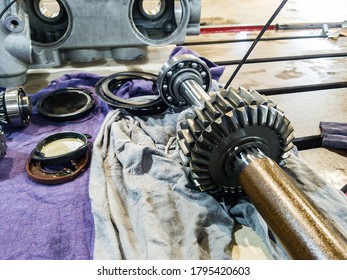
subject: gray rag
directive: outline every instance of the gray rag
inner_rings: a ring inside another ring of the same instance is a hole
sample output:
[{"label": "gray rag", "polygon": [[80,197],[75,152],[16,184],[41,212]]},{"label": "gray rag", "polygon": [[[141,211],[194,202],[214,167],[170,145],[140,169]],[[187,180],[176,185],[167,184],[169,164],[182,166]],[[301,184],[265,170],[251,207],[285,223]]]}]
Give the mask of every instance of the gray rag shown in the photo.
[{"label": "gray rag", "polygon": [[[244,197],[235,204],[224,203],[207,194],[187,189],[189,183],[181,166],[175,141],[177,120],[183,119],[185,111],[179,114],[170,112],[165,114],[151,117],[134,117],[121,110],[116,110],[108,114],[94,143],[90,177],[89,193],[91,200],[95,226],[94,259],[147,259],[151,260],[166,259],[230,259],[233,234],[235,222],[250,226],[259,236],[276,259],[287,259],[288,257],[269,232],[267,225],[253,205]],[[323,208],[342,229],[347,229],[347,197],[334,188],[328,186],[293,154],[287,162],[286,170],[292,177],[296,178],[299,185],[316,202]],[[325,186],[321,190],[319,186]]]}]

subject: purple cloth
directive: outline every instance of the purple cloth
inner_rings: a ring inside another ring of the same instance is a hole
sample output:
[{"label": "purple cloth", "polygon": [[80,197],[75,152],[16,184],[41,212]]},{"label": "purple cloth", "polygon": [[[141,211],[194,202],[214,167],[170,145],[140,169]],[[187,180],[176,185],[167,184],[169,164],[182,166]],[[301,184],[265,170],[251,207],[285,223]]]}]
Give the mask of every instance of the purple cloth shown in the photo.
[{"label": "purple cloth", "polygon": [[[34,106],[32,119],[28,127],[22,130],[6,128],[7,154],[0,162],[0,259],[93,259],[94,225],[90,201],[88,193],[89,179],[89,168],[75,180],[64,184],[53,186],[44,185],[33,182],[28,178],[25,167],[31,152],[39,141],[48,136],[63,131],[71,131],[90,134],[95,139],[106,115],[110,111],[110,107],[98,99],[95,93],[95,85],[102,77],[97,75],[87,73],[67,74],[51,82],[49,86],[30,96]],[[35,105],[41,97],[48,92],[67,87],[79,87],[91,91],[96,102],[96,106],[91,113],[81,119],[68,122],[52,122],[45,119],[38,114]],[[120,97],[127,98],[136,96],[153,94],[153,83],[141,80],[134,80],[123,85],[116,94]],[[224,69],[201,57],[211,67],[212,77],[218,80]],[[187,53],[198,55],[186,49],[179,47],[174,50],[172,55]]]},{"label": "purple cloth", "polygon": [[324,147],[336,149],[347,149],[347,123],[335,122],[321,122],[320,125],[322,137],[322,146]]},{"label": "purple cloth", "polygon": [[186,48],[182,46],[179,46],[174,49],[170,55],[170,59],[171,58],[178,55],[190,54],[195,56],[198,57],[205,62],[210,69],[212,78],[218,82],[220,78],[224,72],[225,68],[225,66],[219,66],[204,57],[200,56],[199,54],[192,50]]},{"label": "purple cloth", "polygon": [[[94,235],[94,224],[88,192],[89,178],[89,168],[75,180],[71,182],[59,185],[51,186],[44,185],[33,182],[28,178],[25,168],[30,153],[40,140],[52,134],[64,131],[71,131],[87,133],[94,137],[90,141],[94,140],[108,111],[107,107],[95,97],[93,92],[97,105],[93,111],[82,119],[69,122],[50,122],[34,112],[31,123],[27,128],[20,130],[6,129],[7,154],[0,162],[0,259],[92,259]],[[94,86],[99,77],[94,75],[82,73],[75,75],[66,75],[54,81],[46,88],[31,96],[34,105],[45,92],[64,87],[80,87],[94,92]]]},{"label": "purple cloth", "polygon": [[137,97],[147,95],[158,95],[158,92],[155,92],[155,87],[152,81],[149,81],[141,79],[133,79],[133,80],[125,82],[114,94],[115,94],[119,97],[124,99],[128,99],[133,97]]}]

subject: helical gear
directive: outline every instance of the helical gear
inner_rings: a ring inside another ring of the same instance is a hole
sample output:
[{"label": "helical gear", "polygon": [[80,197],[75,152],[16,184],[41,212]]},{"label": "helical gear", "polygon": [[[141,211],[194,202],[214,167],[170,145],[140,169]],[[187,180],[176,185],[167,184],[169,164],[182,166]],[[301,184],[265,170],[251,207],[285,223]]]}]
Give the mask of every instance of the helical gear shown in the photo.
[{"label": "helical gear", "polygon": [[219,93],[212,93],[210,99],[203,102],[203,107],[192,106],[192,112],[186,115],[186,121],[181,124],[181,128],[178,132],[178,142],[180,150],[180,155],[186,172],[192,183],[192,188],[202,191],[207,191],[211,193],[237,193],[242,192],[232,168],[232,159],[248,148],[258,148],[267,156],[281,164],[294,146],[292,142],[294,139],[293,128],[281,109],[274,103],[256,91],[249,91],[243,88],[237,90],[224,90]]}]

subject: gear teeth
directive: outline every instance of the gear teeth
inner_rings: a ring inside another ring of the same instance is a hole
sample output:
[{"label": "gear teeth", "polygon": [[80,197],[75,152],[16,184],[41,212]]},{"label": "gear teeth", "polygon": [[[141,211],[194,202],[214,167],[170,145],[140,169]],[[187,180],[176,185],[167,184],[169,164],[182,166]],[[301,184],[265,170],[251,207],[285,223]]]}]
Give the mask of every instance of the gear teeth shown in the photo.
[{"label": "gear teeth", "polygon": [[217,188],[215,185],[213,185],[211,180],[203,180],[198,182],[199,186],[199,190],[203,192],[205,192],[213,190]]},{"label": "gear teeth", "polygon": [[290,150],[294,148],[294,145],[291,141],[289,144],[282,147],[281,150],[285,153],[290,151]]},{"label": "gear teeth", "polygon": [[222,118],[226,118],[225,119],[228,124],[228,128],[229,127],[233,130],[231,131],[235,131],[240,128],[240,125],[237,117],[236,110],[232,110],[234,111],[227,112]]},{"label": "gear teeth", "polygon": [[228,89],[230,90],[221,93],[224,98],[235,108],[242,107],[246,105],[244,101],[236,92],[231,89]]},{"label": "gear teeth", "polygon": [[278,111],[275,108],[271,107],[270,107],[268,111],[267,122],[266,126],[267,125],[269,127],[273,127],[275,123],[277,116]]},{"label": "gear teeth", "polygon": [[217,131],[214,129],[213,122],[210,126],[205,129],[206,135],[210,135],[208,136],[211,141],[220,142],[222,140],[223,136],[223,134],[220,134],[219,131]]},{"label": "gear teeth", "polygon": [[292,126],[290,125],[290,121],[285,117],[283,121],[283,124],[279,131],[280,134],[282,138],[283,139],[287,138],[294,130]]},{"label": "gear teeth", "polygon": [[262,126],[266,126],[267,125],[268,111],[269,111],[268,107],[264,106],[265,105],[261,105],[259,106],[258,107],[258,125]]},{"label": "gear teeth", "polygon": [[248,105],[257,105],[257,101],[253,95],[248,91],[244,88],[240,87],[239,90],[238,95],[245,100]]},{"label": "gear teeth", "polygon": [[200,136],[198,140],[200,142],[206,146],[210,149],[212,149],[216,148],[217,144],[215,141],[215,140],[209,133],[204,131]]},{"label": "gear teeth", "polygon": [[203,165],[207,165],[207,167],[209,163],[209,159],[204,157],[198,156],[194,153],[193,154],[192,152],[191,157],[192,162],[197,163]]},{"label": "gear teeth", "polygon": [[288,136],[282,139],[282,143],[285,147],[286,146],[290,143],[293,142],[294,138],[295,140],[295,137],[293,133],[290,133]]},{"label": "gear teeth", "polygon": [[216,94],[215,97],[215,104],[219,109],[222,113],[225,113],[229,111],[233,110],[233,106],[223,98],[220,94]]},{"label": "gear teeth", "polygon": [[248,112],[248,115],[249,125],[254,125],[254,126],[258,124],[258,110],[257,106],[251,105],[249,106],[246,107],[246,108]]},{"label": "gear teeth", "polygon": [[213,120],[221,116],[222,115],[221,111],[220,111],[208,101],[205,101],[204,104],[204,106],[207,111]]},{"label": "gear teeth", "polygon": [[220,139],[217,140],[221,140],[225,137],[229,135],[224,131],[223,127],[221,127],[216,121],[214,122],[210,125],[212,131],[210,131],[215,133],[215,137]]},{"label": "gear teeth", "polygon": [[215,121],[215,122],[218,126],[223,132],[224,135],[227,136],[232,132],[232,128],[231,130],[229,126],[228,127],[228,122],[225,115],[222,116]]},{"label": "gear teeth", "polygon": [[196,140],[192,134],[189,130],[190,129],[182,129],[184,130],[180,130],[179,138],[181,138],[185,139],[185,141],[189,144],[194,144]]},{"label": "gear teeth", "polygon": [[290,123],[290,122],[284,115],[282,123],[278,130],[278,133],[281,135],[285,134],[284,133],[287,129]]},{"label": "gear teeth", "polygon": [[196,115],[198,123],[199,121],[201,125],[201,126],[205,128],[209,126],[208,125],[212,122],[212,119],[206,114],[199,109],[199,108],[196,107],[193,109]]},{"label": "gear teeth", "polygon": [[208,158],[211,156],[212,152],[212,151],[202,144],[198,142],[197,141],[193,148],[193,152],[201,155]]},{"label": "gear teeth", "polygon": [[201,134],[203,130],[203,128],[200,123],[196,121],[192,118],[187,118],[187,125],[190,131],[194,136],[197,139]]},{"label": "gear teeth", "polygon": [[190,158],[184,155],[182,151],[180,149],[179,151],[179,156],[181,160],[183,167],[183,168],[185,171],[185,172],[189,169],[187,169],[190,162]]},{"label": "gear teeth", "polygon": [[269,101],[264,95],[262,95],[258,92],[254,90],[252,90],[251,93],[256,100],[258,105],[268,105]]},{"label": "gear teeth", "polygon": [[184,156],[189,157],[191,156],[190,145],[184,140],[186,139],[179,139],[177,142],[179,146],[179,147],[182,152]]},{"label": "gear teeth", "polygon": [[284,114],[280,112],[277,112],[277,114],[275,122],[273,126],[273,128],[276,132],[280,132],[279,131],[281,128],[283,124],[284,118]]},{"label": "gear teeth", "polygon": [[245,127],[249,126],[248,116],[247,111],[245,107],[240,107],[242,108],[237,108],[236,111],[239,122],[241,126],[241,127],[245,128]]},{"label": "gear teeth", "polygon": [[209,170],[208,166],[199,164],[195,162],[191,162],[190,164],[190,168],[192,172],[197,173],[208,173],[209,171]]}]

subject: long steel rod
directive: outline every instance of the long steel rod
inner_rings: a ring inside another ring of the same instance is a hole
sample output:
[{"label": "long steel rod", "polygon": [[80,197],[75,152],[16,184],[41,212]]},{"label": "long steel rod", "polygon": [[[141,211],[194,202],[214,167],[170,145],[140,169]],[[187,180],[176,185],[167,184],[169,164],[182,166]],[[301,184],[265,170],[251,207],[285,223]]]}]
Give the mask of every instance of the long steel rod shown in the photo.
[{"label": "long steel rod", "polygon": [[282,244],[285,249],[293,259],[347,259],[347,240],[334,225],[298,188],[295,182],[271,159],[266,157],[253,160],[242,170],[239,178],[240,184],[247,195]]},{"label": "long steel rod", "polygon": [[260,32],[243,58],[240,63],[235,70],[232,75],[229,79],[224,88],[227,89],[232,81],[239,71],[246,60],[253,50],[256,45],[259,41],[272,22],[284,6],[288,0],[283,0],[279,7],[278,7],[274,13],[263,28]]}]

